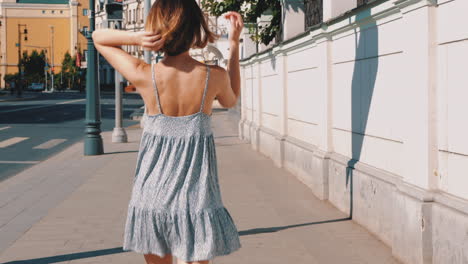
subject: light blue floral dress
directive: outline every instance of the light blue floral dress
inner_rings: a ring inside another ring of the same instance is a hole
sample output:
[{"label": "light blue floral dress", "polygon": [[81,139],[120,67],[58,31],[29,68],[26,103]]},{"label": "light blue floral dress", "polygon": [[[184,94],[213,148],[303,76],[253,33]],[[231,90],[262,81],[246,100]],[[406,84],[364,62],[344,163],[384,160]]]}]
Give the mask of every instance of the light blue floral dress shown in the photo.
[{"label": "light blue floral dress", "polygon": [[184,116],[167,116],[162,112],[155,78],[154,61],[151,65],[152,71],[152,78],[159,114],[148,115],[142,132],[133,185],[124,232],[123,251],[129,250],[144,254],[154,254],[162,257],[168,253],[186,262],[208,260],[221,255],[226,255],[241,248],[237,227],[222,201],[218,179],[217,160],[210,115],[202,112],[209,80],[210,68],[207,64],[206,80],[199,112]]}]

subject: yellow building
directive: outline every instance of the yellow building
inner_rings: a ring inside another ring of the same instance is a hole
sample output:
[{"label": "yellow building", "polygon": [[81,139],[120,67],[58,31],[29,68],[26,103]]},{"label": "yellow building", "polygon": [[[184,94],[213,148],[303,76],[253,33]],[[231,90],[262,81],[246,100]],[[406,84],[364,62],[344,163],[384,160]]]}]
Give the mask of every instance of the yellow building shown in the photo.
[{"label": "yellow building", "polygon": [[[64,0],[0,0],[0,89],[5,87],[4,78],[5,74],[14,73],[18,72],[18,52],[19,48],[17,43],[20,42],[21,53],[27,50],[29,55],[35,48],[39,53],[42,49],[47,51],[47,58],[54,67],[54,72],[57,73],[61,71],[61,63],[67,50],[73,57],[79,50],[81,54],[85,54],[87,49],[87,39],[79,32],[88,30],[89,26],[89,20],[88,16],[89,10],[87,0],[72,1]],[[81,67],[86,66],[85,61]],[[86,56],[82,56],[83,61]]]}]

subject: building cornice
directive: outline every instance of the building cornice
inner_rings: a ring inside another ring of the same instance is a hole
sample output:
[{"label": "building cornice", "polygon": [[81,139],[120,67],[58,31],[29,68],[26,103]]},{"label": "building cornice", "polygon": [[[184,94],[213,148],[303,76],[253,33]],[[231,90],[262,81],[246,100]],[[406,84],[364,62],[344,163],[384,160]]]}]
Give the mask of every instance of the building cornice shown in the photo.
[{"label": "building cornice", "polygon": [[0,3],[0,8],[20,8],[39,9],[68,9],[70,8],[69,4],[39,4],[21,3]]},{"label": "building cornice", "polygon": [[[388,20],[399,19],[403,16],[402,5],[409,3],[415,4],[428,5],[436,0],[377,0],[370,3],[351,10],[337,17],[314,26],[305,31],[298,34],[289,39],[277,43],[266,49],[240,60],[240,65],[245,65],[250,64],[258,60],[260,61],[270,56],[275,56],[280,53],[286,53],[291,49],[295,49],[299,46],[311,45],[309,43],[317,43],[331,39],[343,32],[349,31],[351,29],[358,29],[364,25],[364,28],[370,20],[379,23],[383,23]],[[357,19],[359,13],[368,8],[370,12],[366,19]]]}]

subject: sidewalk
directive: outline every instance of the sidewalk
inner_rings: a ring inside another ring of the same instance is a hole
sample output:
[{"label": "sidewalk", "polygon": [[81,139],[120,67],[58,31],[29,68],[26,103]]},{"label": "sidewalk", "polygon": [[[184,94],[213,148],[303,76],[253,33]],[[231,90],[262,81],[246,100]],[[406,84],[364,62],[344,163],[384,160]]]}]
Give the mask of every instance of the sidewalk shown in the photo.
[{"label": "sidewalk", "polygon": [[[52,158],[0,183],[0,263],[28,263],[41,264],[56,263],[82,263],[145,264],[142,254],[122,251],[123,230],[135,167],[141,129],[136,126],[127,129],[129,143],[120,144],[111,143],[111,132],[103,133],[105,155],[93,156],[83,156],[83,143],[78,143]],[[213,115],[213,127],[216,142],[220,185],[224,203],[230,212],[239,230],[242,248],[228,256],[217,257],[209,264],[256,264],[265,263],[274,264],[399,263],[391,257],[391,250],[362,227],[350,220],[330,204],[315,198],[310,190],[292,175],[274,166],[271,160],[251,149],[249,144],[238,139],[237,124],[233,115],[225,111],[215,111]]]}]

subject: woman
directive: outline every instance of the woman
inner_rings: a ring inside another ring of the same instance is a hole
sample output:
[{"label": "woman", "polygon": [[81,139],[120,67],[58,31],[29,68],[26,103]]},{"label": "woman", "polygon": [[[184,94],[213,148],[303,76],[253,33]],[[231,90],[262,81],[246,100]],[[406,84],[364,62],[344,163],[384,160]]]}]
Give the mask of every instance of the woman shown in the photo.
[{"label": "woman", "polygon": [[[195,0],[157,0],[150,10],[144,32],[132,32],[108,29],[96,30],[92,35],[97,50],[111,65],[136,87],[137,92],[141,95],[148,110],[148,117],[142,134],[133,183],[132,195],[129,203],[124,235],[123,249],[143,253],[147,264],[161,264],[172,263],[172,256],[177,257],[177,263],[195,263],[206,264],[216,256],[227,255],[241,247],[237,229],[222,201],[218,181],[215,145],[211,128],[211,107],[215,97],[223,107],[234,107],[240,94],[239,39],[243,24],[241,16],[235,12],[228,12],[223,16],[231,22],[229,37],[230,55],[227,70],[218,66],[209,66],[194,59],[189,54],[189,48],[203,48],[218,37],[208,27],[201,10]],[[161,62],[148,64],[128,54],[121,49],[120,45],[136,45],[148,50],[165,52]]]}]

